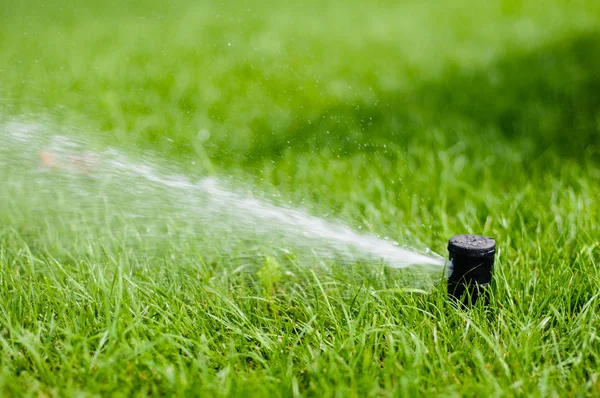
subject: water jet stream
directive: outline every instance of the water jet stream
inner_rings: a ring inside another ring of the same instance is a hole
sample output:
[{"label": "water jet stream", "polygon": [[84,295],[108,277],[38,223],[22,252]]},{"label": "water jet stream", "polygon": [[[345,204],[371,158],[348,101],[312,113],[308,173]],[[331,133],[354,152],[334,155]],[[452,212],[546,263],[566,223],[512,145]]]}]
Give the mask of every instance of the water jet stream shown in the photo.
[{"label": "water jet stream", "polygon": [[[0,151],[0,168],[10,168],[11,184],[37,184],[39,193],[51,191],[66,191],[74,197],[67,206],[80,208],[104,206],[103,201],[112,203],[111,208],[120,210],[129,219],[139,218],[149,234],[161,223],[177,220],[199,225],[213,235],[213,239],[227,240],[236,237],[262,244],[273,244],[284,249],[308,251],[322,257],[345,261],[368,260],[383,260],[389,267],[398,268],[420,265],[440,267],[445,264],[444,259],[430,252],[421,253],[400,247],[397,243],[355,231],[346,225],[314,216],[305,211],[277,205],[268,201],[251,197],[229,187],[227,181],[212,177],[206,177],[196,182],[183,175],[175,173],[146,159],[136,162],[114,148],[95,152],[86,150],[90,147],[83,140],[49,133],[52,129],[45,124],[14,122],[0,124],[0,138],[4,144]],[[34,159],[39,159],[42,167],[32,167]]]}]

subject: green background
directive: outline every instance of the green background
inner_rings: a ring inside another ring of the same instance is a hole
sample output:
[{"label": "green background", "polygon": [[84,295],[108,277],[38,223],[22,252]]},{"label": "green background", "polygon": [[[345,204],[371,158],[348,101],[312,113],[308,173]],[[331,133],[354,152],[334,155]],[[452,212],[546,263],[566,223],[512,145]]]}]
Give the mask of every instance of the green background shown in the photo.
[{"label": "green background", "polygon": [[101,146],[114,146],[136,157],[148,153],[192,176],[231,176],[319,215],[327,212],[351,225],[445,253],[447,239],[458,232],[494,235],[499,246],[496,286],[491,308],[462,312],[446,304],[442,283],[429,294],[405,289],[393,271],[367,265],[321,268],[311,262],[256,258],[241,273],[226,251],[211,257],[193,245],[192,234],[179,247],[169,236],[150,258],[148,246],[121,250],[118,242],[103,252],[93,239],[100,227],[80,213],[82,226],[89,222],[88,235],[70,231],[56,203],[11,185],[10,171],[0,173],[0,316],[0,390],[13,395],[175,394],[364,396],[369,395],[598,395],[598,331],[600,155],[600,7],[596,1],[373,1],[233,2],[67,1],[4,1],[0,5],[0,116],[67,126]]}]

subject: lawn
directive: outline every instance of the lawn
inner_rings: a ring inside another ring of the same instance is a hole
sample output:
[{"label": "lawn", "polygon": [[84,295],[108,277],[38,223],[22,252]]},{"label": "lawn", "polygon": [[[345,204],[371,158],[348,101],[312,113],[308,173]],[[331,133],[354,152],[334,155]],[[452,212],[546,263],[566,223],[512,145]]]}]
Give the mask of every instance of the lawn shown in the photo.
[{"label": "lawn", "polygon": [[[417,396],[592,396],[600,394],[600,7],[598,1],[358,1],[248,2],[131,0],[119,2],[61,0],[3,0],[0,6],[0,394],[4,396]],[[427,247],[445,257],[448,238],[461,232],[494,236],[498,246],[491,305],[462,310],[448,303],[441,269],[424,288],[412,271],[392,269],[375,260],[345,261],[282,238],[276,226],[236,222],[235,211],[207,217],[211,210],[181,202],[182,190],[165,188],[105,169],[101,177],[38,170],[39,154],[58,133],[99,154],[111,147],[132,161],[194,180],[213,176],[254,197],[293,207],[423,250]],[[12,139],[25,131],[37,138]]]}]

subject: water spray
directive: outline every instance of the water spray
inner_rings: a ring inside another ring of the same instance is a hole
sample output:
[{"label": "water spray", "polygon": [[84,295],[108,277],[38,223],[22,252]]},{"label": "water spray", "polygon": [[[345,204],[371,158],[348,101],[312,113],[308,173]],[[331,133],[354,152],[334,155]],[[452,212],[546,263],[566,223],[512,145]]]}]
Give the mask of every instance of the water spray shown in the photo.
[{"label": "water spray", "polygon": [[448,293],[451,299],[466,306],[474,305],[479,298],[487,305],[489,300],[488,291],[492,280],[492,276],[496,246],[495,240],[488,237],[476,235],[458,235],[451,238],[448,245],[450,268],[450,274],[448,278]]},{"label": "water spray", "polygon": [[[0,115],[0,179],[11,180],[10,191],[0,184],[0,203],[27,195],[40,209],[51,208],[56,225],[69,222],[69,231],[79,228],[86,231],[93,226],[96,240],[104,236],[111,240],[117,230],[120,238],[137,246],[142,242],[163,242],[165,231],[204,252],[233,254],[244,257],[276,254],[300,256],[307,262],[313,262],[315,258],[332,260],[344,264],[351,264],[357,261],[382,261],[389,267],[411,272],[411,283],[425,283],[430,286],[446,263],[444,258],[428,250],[413,250],[385,237],[355,229],[340,220],[315,216],[300,208],[270,200],[259,192],[249,196],[250,186],[232,179],[209,176],[193,179],[179,172],[177,165],[157,165],[151,152],[134,159],[114,148],[92,150],[98,146],[66,130],[63,136],[57,126],[15,121],[3,123]],[[21,206],[21,211],[37,211],[33,206]],[[82,216],[71,219],[66,215],[76,211]],[[52,203],[47,200],[53,198],[60,198]],[[112,224],[106,228],[108,219]]]},{"label": "water spray", "polygon": [[[27,191],[42,208],[49,205],[46,198],[60,197],[62,202],[51,205],[66,208],[63,215],[53,208],[56,223],[60,225],[75,208],[86,221],[78,223],[78,217],[69,222],[69,230],[80,228],[86,231],[97,221],[96,240],[106,231],[112,240],[114,231],[128,230],[130,224],[119,224],[119,217],[112,218],[112,214],[124,214],[144,228],[136,228],[133,237],[136,244],[143,240],[163,239],[164,229],[185,231],[178,238],[189,236],[195,246],[213,250],[217,241],[227,241],[223,252],[239,251],[245,255],[255,255],[262,250],[246,242],[275,241],[280,249],[295,248],[297,253],[308,253],[346,263],[351,263],[357,260],[383,260],[388,267],[424,271],[440,270],[447,262],[438,254],[405,248],[385,238],[355,230],[341,222],[314,216],[303,210],[287,206],[280,206],[268,200],[249,196],[227,181],[210,177],[194,181],[171,168],[157,167],[147,155],[142,162],[133,161],[124,154],[111,148],[98,152],[88,152],[89,142],[54,134],[55,129],[42,125],[22,123],[0,124],[0,138],[4,145],[0,148],[1,172],[11,176],[11,187],[20,195]],[[451,239],[448,246],[450,263],[448,282],[449,297],[470,306],[479,299],[487,301],[486,291],[491,282],[495,251],[495,240],[486,237],[473,235],[458,235]],[[42,169],[31,169],[30,159],[38,157]],[[434,274],[422,271],[423,282]],[[235,235],[244,237],[238,242],[228,238]],[[8,190],[0,192],[0,202],[4,200]],[[105,222],[108,218],[114,221],[107,230]],[[93,178],[83,183],[82,176]],[[121,239],[129,239],[129,235],[119,235]],[[99,191],[103,200],[97,200]],[[49,177],[45,171],[53,171]]]}]

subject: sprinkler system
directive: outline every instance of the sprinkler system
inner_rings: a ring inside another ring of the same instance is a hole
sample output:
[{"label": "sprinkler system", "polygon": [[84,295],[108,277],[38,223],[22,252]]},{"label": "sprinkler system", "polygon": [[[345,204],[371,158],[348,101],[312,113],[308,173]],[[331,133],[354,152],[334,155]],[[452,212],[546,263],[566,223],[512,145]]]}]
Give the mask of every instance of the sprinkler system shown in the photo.
[{"label": "sprinkler system", "polygon": [[451,298],[464,305],[469,306],[474,305],[480,297],[487,306],[489,298],[487,292],[491,283],[496,247],[495,240],[488,237],[476,235],[457,235],[450,239],[448,246],[450,265],[450,274],[448,280],[448,293]]}]

